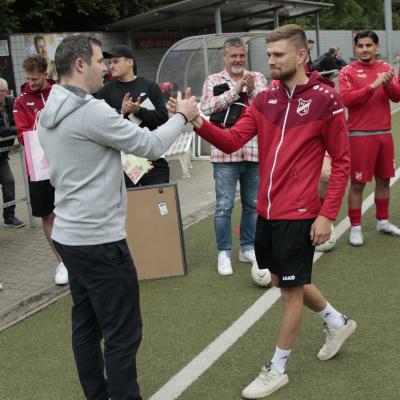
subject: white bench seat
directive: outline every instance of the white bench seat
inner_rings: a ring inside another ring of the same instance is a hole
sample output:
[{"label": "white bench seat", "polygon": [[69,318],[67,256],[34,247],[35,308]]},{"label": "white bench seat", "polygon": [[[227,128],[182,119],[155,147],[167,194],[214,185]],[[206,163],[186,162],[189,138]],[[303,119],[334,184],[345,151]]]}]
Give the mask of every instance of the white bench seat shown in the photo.
[{"label": "white bench seat", "polygon": [[164,155],[169,160],[179,160],[182,171],[182,178],[190,178],[189,168],[192,168],[190,157],[190,149],[193,139],[194,133],[190,125],[190,131],[186,131],[181,134],[173,143]]}]

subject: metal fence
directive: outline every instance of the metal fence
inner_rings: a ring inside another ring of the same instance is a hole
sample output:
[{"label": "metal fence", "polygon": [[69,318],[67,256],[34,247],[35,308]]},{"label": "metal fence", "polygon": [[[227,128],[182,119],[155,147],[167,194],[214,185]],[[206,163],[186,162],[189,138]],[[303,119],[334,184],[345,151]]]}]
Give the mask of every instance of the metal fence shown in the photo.
[{"label": "metal fence", "polygon": [[[26,170],[25,155],[24,148],[19,144],[15,144],[11,146],[1,147],[0,149],[0,153],[7,152],[7,151],[12,152],[16,152],[19,154],[21,163],[22,173],[24,184],[25,197],[20,198],[6,203],[3,203],[1,208],[3,209],[7,207],[15,205],[19,203],[26,203],[28,211],[30,226],[33,227],[35,226],[35,221],[33,215],[32,217],[32,212],[30,202],[29,192],[28,179],[26,174]],[[0,142],[5,141],[16,138],[16,136],[8,136],[10,137],[0,138]]]}]

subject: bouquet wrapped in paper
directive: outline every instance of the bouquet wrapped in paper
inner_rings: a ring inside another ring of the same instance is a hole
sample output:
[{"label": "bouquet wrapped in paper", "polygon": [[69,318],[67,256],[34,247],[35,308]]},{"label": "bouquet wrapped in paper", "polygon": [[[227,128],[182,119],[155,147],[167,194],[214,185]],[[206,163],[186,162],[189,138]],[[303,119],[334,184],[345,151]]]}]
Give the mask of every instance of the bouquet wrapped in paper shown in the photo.
[{"label": "bouquet wrapped in paper", "polygon": [[152,167],[151,163],[145,158],[140,157],[130,154],[126,154],[123,152],[121,152],[121,157],[122,167],[124,171],[132,181],[136,185],[143,175],[149,171]]}]

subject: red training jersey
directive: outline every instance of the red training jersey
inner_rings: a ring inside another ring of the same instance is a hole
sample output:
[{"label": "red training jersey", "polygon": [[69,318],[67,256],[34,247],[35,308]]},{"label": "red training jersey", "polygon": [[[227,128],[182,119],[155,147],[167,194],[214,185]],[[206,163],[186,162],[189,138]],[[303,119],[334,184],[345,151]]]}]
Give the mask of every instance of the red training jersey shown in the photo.
[{"label": "red training jersey", "polygon": [[46,87],[42,89],[34,91],[30,89],[29,85],[25,82],[21,87],[21,94],[15,99],[13,113],[18,134],[19,143],[23,144],[23,132],[33,130],[38,111],[43,109],[49,95],[51,88],[55,81],[48,79]]},{"label": "red training jersey", "polygon": [[389,100],[396,102],[400,102],[400,86],[394,76],[387,86],[382,85],[375,90],[371,89],[371,84],[377,79],[380,73],[394,70],[391,65],[381,61],[376,61],[371,64],[366,64],[359,61],[356,61],[341,69],[339,76],[339,88],[341,97],[344,104],[348,109],[348,128],[350,132],[356,131],[363,132],[385,131],[391,129],[391,112]]},{"label": "red training jersey", "polygon": [[[195,130],[199,135],[226,153],[231,153],[240,148],[254,136],[258,136],[260,180],[256,213],[266,219],[275,220],[297,220],[315,218],[320,214],[332,220],[336,219],[344,193],[350,169],[349,142],[342,102],[334,89],[326,84],[327,80],[314,71],[306,84],[297,86],[291,90],[281,82],[272,84],[266,91],[259,94],[240,120],[230,129],[226,131],[211,124],[204,120],[201,128]],[[332,157],[332,170],[326,197],[322,209],[317,188],[325,151]]]}]

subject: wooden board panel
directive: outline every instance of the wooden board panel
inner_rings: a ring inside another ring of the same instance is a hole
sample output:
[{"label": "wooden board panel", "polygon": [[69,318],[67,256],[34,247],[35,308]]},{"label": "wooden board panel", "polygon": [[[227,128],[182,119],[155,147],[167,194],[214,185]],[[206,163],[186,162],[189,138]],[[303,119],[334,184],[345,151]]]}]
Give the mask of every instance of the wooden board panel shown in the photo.
[{"label": "wooden board panel", "polygon": [[176,184],[165,184],[154,186],[145,186],[128,190],[128,206],[126,223],[127,237],[127,242],[137,269],[139,280],[186,275],[186,261],[178,194]]}]

